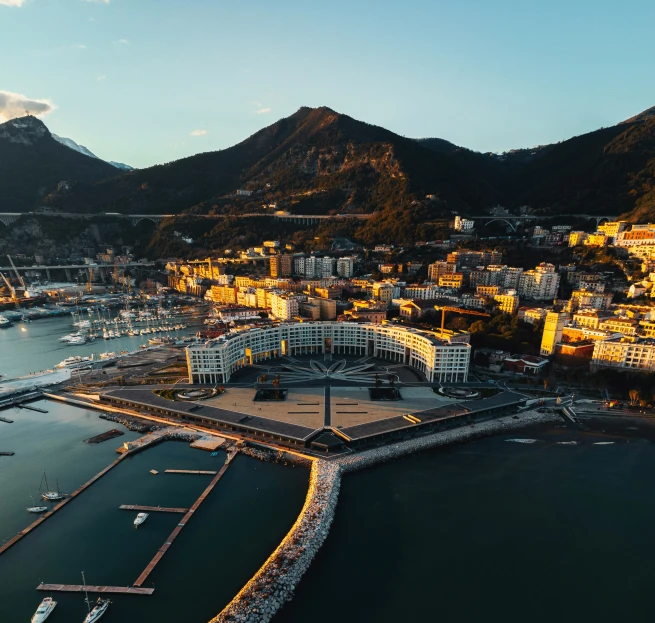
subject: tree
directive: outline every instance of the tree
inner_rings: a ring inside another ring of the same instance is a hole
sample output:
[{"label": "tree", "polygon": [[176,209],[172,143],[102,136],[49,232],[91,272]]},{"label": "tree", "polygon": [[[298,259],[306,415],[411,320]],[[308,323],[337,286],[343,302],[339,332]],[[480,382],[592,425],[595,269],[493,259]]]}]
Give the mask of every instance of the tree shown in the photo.
[{"label": "tree", "polygon": [[472,323],[469,328],[469,332],[472,333],[484,333],[486,330],[487,326],[485,322],[481,320],[479,320]]},{"label": "tree", "polygon": [[280,378],[279,374],[276,374],[275,378],[272,381],[272,386],[277,389],[278,387],[279,389],[280,382]]},{"label": "tree", "polygon": [[639,401],[640,394],[639,390],[635,389],[631,389],[629,392],[630,405],[633,406],[637,406],[637,405]]},{"label": "tree", "polygon": [[258,380],[260,384],[264,385],[267,383],[268,379],[268,375],[267,374],[263,374],[259,376]]}]

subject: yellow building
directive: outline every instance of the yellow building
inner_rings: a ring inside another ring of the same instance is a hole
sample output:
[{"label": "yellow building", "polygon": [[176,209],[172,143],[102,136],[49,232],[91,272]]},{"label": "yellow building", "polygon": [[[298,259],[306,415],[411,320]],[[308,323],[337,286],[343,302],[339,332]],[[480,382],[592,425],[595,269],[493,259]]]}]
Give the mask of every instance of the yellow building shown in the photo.
[{"label": "yellow building", "polygon": [[462,273],[454,273],[452,274],[444,275],[440,276],[438,280],[438,286],[443,287],[458,289],[462,288],[464,275]]},{"label": "yellow building", "polygon": [[519,297],[514,293],[506,293],[502,294],[497,294],[494,296],[494,300],[498,305],[498,309],[504,313],[513,314],[518,310],[519,304]]},{"label": "yellow building", "polygon": [[607,246],[608,242],[608,237],[606,234],[598,233],[589,234],[583,243],[586,246],[595,246],[602,247]]},{"label": "yellow building", "polygon": [[501,288],[497,285],[482,285],[478,284],[476,288],[476,294],[482,296],[494,296],[500,294]]},{"label": "yellow building", "polygon": [[569,235],[569,246],[572,247],[578,246],[583,244],[589,235],[587,232],[579,231],[572,231]]},{"label": "yellow building", "polygon": [[555,350],[555,345],[562,340],[562,334],[567,318],[567,313],[549,312],[546,316],[540,352],[541,356],[549,356],[553,354]]},{"label": "yellow building", "polygon": [[618,234],[626,229],[628,225],[626,221],[617,221],[613,222],[607,222],[603,224],[598,226],[597,231],[606,235],[609,237],[616,237]]}]

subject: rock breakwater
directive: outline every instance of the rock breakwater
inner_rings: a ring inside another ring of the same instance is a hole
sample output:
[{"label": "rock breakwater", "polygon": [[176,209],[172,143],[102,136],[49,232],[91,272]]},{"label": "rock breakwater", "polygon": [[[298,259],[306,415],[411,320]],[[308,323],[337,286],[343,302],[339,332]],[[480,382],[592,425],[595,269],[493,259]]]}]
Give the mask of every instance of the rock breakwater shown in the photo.
[{"label": "rock breakwater", "polygon": [[[241,591],[235,597],[210,623],[268,623],[285,602],[291,600],[296,587],[316,554],[327,537],[336,509],[342,475],[435,447],[468,441],[493,434],[513,431],[530,425],[555,421],[561,419],[556,414],[522,413],[517,419],[511,416],[432,434],[374,449],[329,460],[317,459],[312,461],[309,486],[305,504],[296,522],[278,547]],[[275,460],[276,451],[269,453],[260,449],[248,448],[247,454],[263,460]]]}]

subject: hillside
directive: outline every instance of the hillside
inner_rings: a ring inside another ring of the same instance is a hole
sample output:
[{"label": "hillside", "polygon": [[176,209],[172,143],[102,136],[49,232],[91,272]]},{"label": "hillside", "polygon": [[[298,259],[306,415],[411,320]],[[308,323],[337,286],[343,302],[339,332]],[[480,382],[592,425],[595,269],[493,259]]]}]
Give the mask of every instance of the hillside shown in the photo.
[{"label": "hillside", "polygon": [[116,175],[120,172],[113,166],[101,160],[90,158],[63,145],[54,139],[45,125],[33,116],[25,116],[0,124],[0,211],[13,212],[30,211],[42,205],[44,197],[55,189],[61,181],[66,181],[70,184],[77,182],[93,182]]},{"label": "hillside", "polygon": [[[261,203],[281,202],[293,212],[369,212],[394,206],[433,194],[455,208],[470,209],[501,199],[490,184],[478,180],[446,154],[439,153],[384,129],[361,122],[326,108],[301,108],[298,112],[263,129],[239,144],[221,151],[200,154],[174,162],[132,172],[117,178],[94,184],[81,184],[70,194],[53,193],[47,200],[50,205],[71,211],[161,213],[204,212],[229,205],[230,209],[261,209]],[[230,197],[238,187],[255,191],[249,206]]]}]

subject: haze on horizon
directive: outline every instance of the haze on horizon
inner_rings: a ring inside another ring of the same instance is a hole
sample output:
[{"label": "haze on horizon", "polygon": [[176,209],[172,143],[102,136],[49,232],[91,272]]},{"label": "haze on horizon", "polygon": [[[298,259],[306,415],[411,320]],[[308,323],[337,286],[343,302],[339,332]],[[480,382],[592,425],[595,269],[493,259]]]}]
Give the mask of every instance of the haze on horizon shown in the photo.
[{"label": "haze on horizon", "polygon": [[24,114],[25,108],[39,114],[52,131],[86,146],[100,157],[142,167],[233,145],[265,126],[306,106],[324,106],[410,137],[438,137],[475,150],[496,152],[554,142],[619,122],[655,105],[655,90],[649,77],[655,45],[650,26],[655,15],[655,5],[645,0],[628,0],[620,5],[608,0],[569,2],[556,0],[527,3],[514,0],[452,2],[435,0],[333,2],[320,8],[298,1],[231,3],[206,0],[139,0],[0,0],[0,38],[5,48],[0,83],[0,121]]}]

